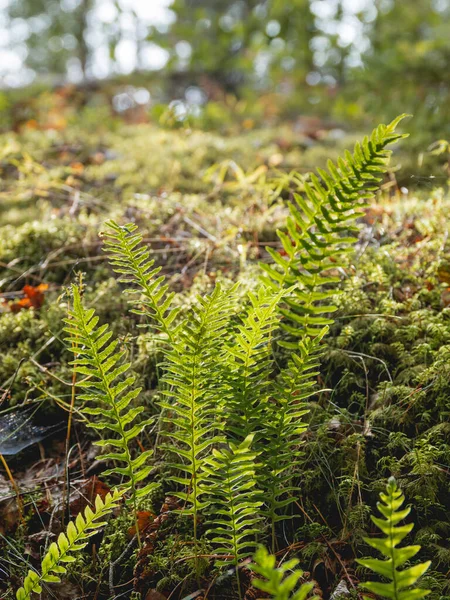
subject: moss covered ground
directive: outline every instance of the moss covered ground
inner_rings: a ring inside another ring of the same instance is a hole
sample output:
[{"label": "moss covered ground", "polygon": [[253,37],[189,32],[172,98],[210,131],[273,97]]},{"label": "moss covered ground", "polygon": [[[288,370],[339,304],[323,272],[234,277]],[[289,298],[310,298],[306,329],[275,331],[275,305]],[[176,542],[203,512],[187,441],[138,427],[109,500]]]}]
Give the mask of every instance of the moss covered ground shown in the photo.
[{"label": "moss covered ground", "polygon": [[[0,410],[3,417],[27,405],[37,426],[55,425],[52,435],[16,454],[3,456],[22,495],[24,514],[18,518],[14,489],[4,468],[0,466],[0,590],[9,599],[22,574],[24,557],[32,562],[62,496],[67,466],[73,495],[94,480],[101,486],[103,465],[93,461],[95,451],[80,416],[76,417],[69,456],[65,445],[67,409],[71,402],[72,372],[61,329],[67,312],[69,282],[82,278],[87,302],[96,308],[101,320],[112,324],[144,390],[140,400],[150,412],[156,412],[153,393],[158,376],[158,353],[150,336],[139,325],[139,317],[126,313],[126,301],[102,251],[101,230],[106,218],[136,222],[174,290],[183,311],[217,280],[242,281],[242,293],[256,284],[259,274],[258,263],[269,259],[264,246],[279,247],[275,229],[284,223],[292,190],[308,172],[351,145],[356,135],[325,127],[315,136],[291,125],[243,130],[228,134],[185,128],[172,130],[153,124],[130,125],[84,111],[61,129],[30,127],[0,135],[0,348]],[[449,194],[445,169],[435,165],[415,178],[416,158],[407,153],[407,140],[394,155],[392,173],[362,220],[358,247],[342,269],[337,317],[328,337],[317,393],[312,399],[298,503],[291,520],[282,525],[286,548],[298,556],[326,599],[342,578],[355,586],[362,575],[353,558],[364,550],[363,536],[373,529],[368,516],[387,477],[394,473],[413,507],[416,526],[410,539],[422,545],[421,558],[434,561],[425,578],[433,600],[450,599],[450,476],[450,241],[448,237]],[[152,588],[181,599],[187,594],[189,539],[181,517],[163,519],[150,550],[133,573],[133,561],[125,552],[116,568],[115,583],[143,593]],[[76,562],[68,588],[56,590],[57,597],[107,598],[108,590],[99,585],[109,567],[105,546],[112,547],[118,559],[129,543],[131,522],[112,521],[105,532],[107,543],[95,559]],[[165,497],[154,496],[143,509],[159,513]],[[151,428],[140,440],[144,447],[156,443]]]}]

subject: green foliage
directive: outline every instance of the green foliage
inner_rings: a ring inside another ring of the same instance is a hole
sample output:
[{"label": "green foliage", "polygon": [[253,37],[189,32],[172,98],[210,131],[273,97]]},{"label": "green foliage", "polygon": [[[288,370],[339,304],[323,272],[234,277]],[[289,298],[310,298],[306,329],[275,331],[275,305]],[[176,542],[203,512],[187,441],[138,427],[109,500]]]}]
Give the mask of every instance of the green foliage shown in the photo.
[{"label": "green foliage", "polygon": [[[288,233],[277,231],[285,253],[286,258],[269,246],[267,250],[274,261],[275,266],[263,264],[262,267],[266,273],[265,281],[278,288],[297,284],[298,288],[286,299],[287,307],[280,310],[290,323],[283,323],[282,327],[293,336],[316,335],[327,325],[333,322],[327,315],[337,310],[335,305],[326,303],[337,293],[332,285],[340,280],[333,272],[343,265],[343,259],[357,240],[353,233],[358,230],[353,221],[364,214],[362,210],[373,196],[386,169],[390,154],[386,146],[406,136],[395,133],[395,128],[406,115],[402,115],[387,125],[380,125],[361,143],[356,143],[353,155],[346,151],[345,159],[339,158],[336,165],[328,160],[328,171],[317,169],[322,181],[315,175],[311,175],[311,183],[303,183],[306,197],[294,193],[296,204],[290,204],[290,216],[287,222]],[[295,348],[295,342],[285,342],[290,348]]]},{"label": "green foliage", "polygon": [[[168,340],[173,341],[176,336],[178,327],[174,323],[180,308],[172,308],[174,292],[168,293],[168,285],[164,283],[164,277],[159,275],[162,267],[154,267],[155,261],[150,258],[150,249],[142,244],[142,235],[136,232],[137,226],[131,223],[121,226],[111,220],[106,223],[107,229],[105,235],[105,250],[110,254],[110,262],[115,272],[121,275],[119,281],[129,286],[134,285],[138,287],[127,287],[125,292],[132,295],[135,314],[151,317],[158,332],[163,333]],[[133,299],[138,293],[140,298]]]},{"label": "green foliage", "polygon": [[[43,260],[53,279],[55,258],[60,282],[67,280],[68,267],[85,255],[87,266],[84,306],[95,306],[100,322],[113,323],[103,334],[125,334],[136,378],[116,399],[118,403],[138,385],[145,390],[122,411],[120,417],[132,416],[127,432],[149,415],[128,413],[138,404],[155,411],[162,407],[157,435],[148,434],[148,447],[154,442],[158,452],[153,468],[160,474],[164,491],[140,499],[139,509],[152,511],[175,486],[183,514],[172,514],[152,542],[155,553],[141,561],[144,572],[140,582],[167,593],[182,581],[193,587],[193,571],[208,578],[212,564],[206,518],[229,533],[219,547],[219,566],[235,561],[242,576],[241,561],[257,537],[230,516],[231,505],[219,494],[241,467],[235,456],[247,434],[254,436],[247,464],[253,484],[249,494],[258,505],[248,517],[259,519],[254,528],[264,540],[271,534],[273,551],[293,542],[303,560],[322,561],[315,577],[329,576],[335,562],[323,539],[340,538],[346,560],[368,526],[368,496],[390,468],[414,502],[418,529],[415,540],[436,565],[421,585],[431,589],[433,600],[449,590],[442,581],[448,568],[448,522],[443,501],[448,488],[443,465],[448,464],[449,332],[446,281],[436,274],[437,255],[444,278],[447,253],[445,221],[449,203],[443,192],[436,192],[428,199],[393,191],[383,194],[361,220],[369,225],[361,234],[363,252],[342,258],[341,295],[333,299],[321,298],[313,306],[332,303],[339,308],[329,336],[316,325],[314,335],[303,334],[287,350],[279,350],[274,341],[293,340],[280,330],[280,324],[291,324],[278,309],[279,303],[296,297],[302,286],[256,286],[258,247],[253,240],[274,242],[272,226],[282,224],[287,212],[282,200],[306,178],[289,173],[275,190],[269,183],[273,172],[259,176],[248,149],[261,136],[257,160],[270,165],[270,157],[281,150],[272,134],[260,132],[225,142],[219,153],[219,138],[192,132],[173,135],[143,126],[114,144],[120,159],[86,167],[84,186],[98,178],[105,184],[95,189],[102,203],[93,203],[82,191],[79,212],[65,219],[66,205],[56,210],[48,200],[45,215],[56,214],[51,222],[51,236],[27,246],[29,224],[14,238],[4,230],[2,276],[8,284],[6,298],[16,298],[21,263],[10,263],[22,250],[31,275],[41,272],[35,262]],[[60,345],[60,321],[66,306],[57,302],[51,286],[44,309],[1,314],[0,335],[6,350],[0,370],[8,381],[1,386],[12,395],[9,405],[24,398],[25,381],[31,383],[28,399],[64,404],[72,372]],[[125,511],[108,526],[116,529],[110,539],[104,538],[95,565],[81,558],[77,565],[89,597],[94,581],[101,581],[99,597],[107,590],[103,574],[110,558],[118,558],[128,545],[127,531],[130,518]],[[247,155],[235,180],[231,170],[215,179],[215,188],[207,194],[204,179],[192,177],[223,154]],[[95,376],[78,371],[90,397],[85,415],[93,424],[116,423],[114,415],[89,414],[89,408],[113,409]],[[107,226],[106,250],[125,287],[124,295],[99,255],[95,234],[98,221],[105,213],[117,220]],[[294,149],[301,143],[283,133],[283,173],[295,165],[311,162],[313,156]],[[131,546],[113,578],[129,582],[135,558]],[[76,359],[85,360],[90,346],[72,332],[69,338]],[[234,524],[245,545],[240,559],[231,547]],[[215,469],[208,465],[217,451],[228,468]],[[181,190],[145,196],[144,191],[163,186]],[[127,444],[131,457],[139,457],[136,436]],[[217,239],[195,236],[192,222]],[[131,294],[134,317],[124,313],[126,297]],[[236,278],[242,280],[238,292],[223,287]],[[157,158],[149,155],[157,135],[161,141]],[[129,484],[131,478],[113,468],[109,473]],[[300,525],[302,508],[315,522]],[[108,465],[129,468],[129,462],[111,459]],[[336,236],[336,245],[350,246],[343,233]],[[129,372],[119,375],[110,387],[126,382]],[[108,181],[112,173],[119,173],[116,191]],[[311,397],[317,385],[319,360],[321,393]],[[76,226],[67,250],[62,240]],[[167,164],[182,165],[172,178]],[[108,376],[122,365],[122,357],[107,371]],[[150,333],[138,334],[141,324],[150,324]],[[121,354],[117,344],[105,361]],[[330,281],[319,292],[335,292]],[[160,266],[173,277],[162,280]],[[142,467],[148,471],[151,458],[148,454]],[[120,441],[120,432],[104,435]],[[45,165],[51,164],[51,153],[45,155]],[[98,351],[106,352],[112,337]],[[223,501],[226,514],[216,512]],[[148,484],[148,474],[136,486]],[[124,457],[122,446],[112,449]],[[13,178],[5,168],[8,186]],[[337,153],[330,143],[325,152]],[[10,569],[2,558],[0,569]],[[95,323],[93,335],[102,330]]]},{"label": "green foliage", "polygon": [[298,344],[298,352],[292,352],[287,367],[280,372],[275,383],[274,400],[264,416],[264,439],[262,456],[264,465],[260,475],[262,487],[265,491],[266,514],[271,525],[272,533],[272,549],[275,550],[275,523],[286,518],[286,507],[295,501],[297,488],[292,483],[294,476],[299,474],[301,461],[300,436],[305,432],[307,425],[302,419],[309,411],[307,405],[304,401],[314,393],[314,388],[321,353],[319,345],[327,330],[325,329],[313,339],[307,337]]},{"label": "green foliage", "polygon": [[[309,595],[313,587],[313,583],[304,583],[298,587],[303,571],[295,568],[298,564],[298,559],[292,559],[285,562],[276,567],[276,557],[269,554],[265,547],[259,547],[254,556],[254,563],[251,567],[254,572],[262,576],[262,579],[256,578],[252,580],[253,586],[269,594],[273,600],[305,600]],[[318,600],[318,596],[310,596],[310,600]]]},{"label": "green foliage", "polygon": [[380,538],[364,538],[366,542],[385,556],[387,560],[371,559],[358,559],[359,564],[373,571],[384,578],[390,580],[388,583],[376,582],[368,582],[361,584],[363,588],[385,598],[392,600],[413,600],[422,598],[429,594],[431,590],[421,589],[416,587],[418,580],[429,568],[431,561],[417,564],[403,570],[398,570],[421,550],[419,545],[409,546],[398,548],[398,544],[410,533],[415,524],[397,525],[410,514],[410,508],[400,510],[406,499],[392,476],[388,482],[385,493],[380,493],[381,502],[376,505],[384,518],[371,517],[376,526],[384,533],[386,537]]},{"label": "green foliage", "polygon": [[197,576],[199,579],[198,542],[198,513],[207,507],[208,501],[202,499],[206,491],[204,485],[206,475],[204,469],[205,458],[211,447],[221,439],[215,432],[217,428],[217,410],[223,395],[223,388],[221,384],[221,369],[227,326],[234,307],[230,300],[233,290],[222,290],[218,284],[210,296],[198,297],[197,302],[177,334],[177,338],[166,353],[164,365],[165,373],[162,379],[162,393],[165,398],[160,403],[162,410],[161,421],[165,426],[164,435],[170,440],[170,444],[162,447],[178,458],[177,462],[168,462],[168,466],[178,474],[169,476],[172,481],[183,488],[172,493],[185,501],[184,514],[191,514],[193,518],[194,552]]},{"label": "green foliage", "polygon": [[270,377],[273,370],[272,341],[275,332],[279,325],[280,316],[277,310],[278,305],[285,291],[274,292],[269,288],[262,286],[255,293],[249,292],[248,297],[251,302],[247,313],[241,320],[236,335],[232,336],[227,347],[227,351],[230,355],[229,374],[228,380],[230,388],[230,392],[224,403],[224,409],[228,412],[227,434],[242,440],[257,429],[263,421],[269,407],[269,399],[271,392],[271,381]]},{"label": "green foliage", "polygon": [[30,570],[26,576],[22,587],[17,590],[16,596],[17,600],[30,600],[33,592],[38,594],[42,593],[42,583],[49,583],[60,582],[59,575],[67,573],[67,569],[62,563],[73,563],[76,559],[70,554],[78,552],[87,546],[89,537],[95,535],[100,528],[105,525],[105,517],[117,506],[123,492],[115,490],[112,494],[108,493],[103,501],[100,496],[96,496],[94,512],[88,505],[85,510],[84,517],[80,512],[74,522],[69,522],[65,533],[61,531],[56,542],[52,542],[42,561],[40,574]]},{"label": "green foliage", "polygon": [[[256,544],[249,537],[253,537],[260,532],[261,517],[259,509],[262,503],[256,487],[257,483],[255,472],[257,453],[250,449],[255,435],[250,433],[240,444],[229,443],[229,447],[222,447],[212,450],[212,455],[205,460],[204,471],[208,478],[206,487],[211,505],[211,513],[213,517],[211,523],[211,528],[208,532],[217,548],[217,553],[231,556],[231,563],[235,565],[242,559],[248,557]],[[230,558],[218,558],[217,563],[221,565],[230,564]]]},{"label": "green foliage", "polygon": [[93,443],[102,447],[112,446],[115,451],[104,454],[99,458],[125,463],[125,466],[115,466],[104,472],[104,475],[118,474],[123,480],[120,487],[131,488],[132,501],[136,509],[138,499],[144,497],[156,486],[151,482],[138,490],[138,484],[147,478],[151,468],[147,463],[152,454],[152,450],[146,450],[133,459],[130,448],[131,443],[152,420],[148,419],[136,422],[136,418],[144,411],[144,407],[129,407],[142,390],[134,387],[135,376],[122,377],[130,368],[130,363],[122,363],[125,352],[118,350],[119,340],[110,341],[113,335],[107,323],[97,327],[99,318],[95,314],[95,309],[85,309],[82,303],[79,288],[74,285],[72,289],[73,293],[73,309],[69,311],[69,318],[65,320],[66,324],[65,331],[68,335],[66,339],[75,358],[72,363],[77,373],[86,377],[76,385],[85,391],[77,397],[92,405],[83,407],[82,411],[87,415],[98,417],[98,421],[90,420],[89,426],[99,431],[107,431],[113,434],[112,438],[98,440]]},{"label": "green foliage", "polygon": [[220,357],[223,350],[224,334],[230,315],[230,290],[222,290],[218,284],[212,294],[204,298],[199,297],[198,302],[180,330],[177,340],[166,354],[165,369],[162,392],[166,399],[160,402],[162,408],[166,411],[161,420],[168,425],[164,433],[172,442],[169,448],[181,461],[170,465],[184,474],[180,477],[172,477],[174,481],[188,488],[188,492],[177,492],[178,496],[191,504],[191,509],[184,509],[196,515],[201,505],[200,496],[204,491],[201,486],[202,480],[202,466],[206,452],[219,438],[213,435],[215,427],[215,412],[221,399],[220,381],[215,376],[220,377]]}]

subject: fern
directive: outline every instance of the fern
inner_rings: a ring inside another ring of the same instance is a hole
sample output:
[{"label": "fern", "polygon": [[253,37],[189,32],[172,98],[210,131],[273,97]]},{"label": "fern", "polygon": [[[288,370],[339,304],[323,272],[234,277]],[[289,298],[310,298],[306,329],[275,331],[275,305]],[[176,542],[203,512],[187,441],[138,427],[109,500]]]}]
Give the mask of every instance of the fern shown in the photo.
[{"label": "fern", "polygon": [[279,512],[295,501],[294,493],[297,489],[292,483],[294,475],[298,473],[301,454],[300,447],[301,443],[300,436],[308,426],[302,419],[309,411],[304,401],[312,395],[320,356],[319,344],[328,329],[324,328],[320,334],[313,339],[307,338],[298,344],[298,352],[291,355],[287,368],[281,371],[275,383],[274,402],[266,416],[264,427],[264,451],[262,455],[264,466],[261,472],[261,486],[265,491],[266,514],[271,525],[272,543],[272,551],[275,552],[275,523],[286,518],[285,510]]},{"label": "fern", "polygon": [[[256,453],[251,450],[254,434],[246,437],[244,441],[239,444],[230,443],[228,448],[213,449],[212,454],[205,462],[204,471],[208,476],[207,490],[210,497],[215,517],[208,533],[212,536],[212,542],[218,546],[217,552],[228,557],[216,560],[219,565],[226,565],[231,563],[237,567],[240,560],[248,557],[256,544],[248,538],[254,535],[260,531],[258,525],[261,521],[259,510],[261,503],[256,488],[255,465]],[[239,574],[236,569],[239,594],[241,598]]]},{"label": "fern", "polygon": [[178,332],[177,339],[166,354],[163,396],[167,398],[159,403],[165,411],[161,421],[167,425],[165,433],[172,443],[165,447],[177,456],[179,461],[167,465],[182,474],[171,477],[172,481],[182,485],[186,491],[177,491],[173,494],[184,500],[188,505],[184,510],[185,514],[191,514],[193,518],[196,568],[198,574],[197,545],[198,540],[197,529],[198,513],[207,506],[201,497],[205,492],[203,485],[205,475],[203,469],[205,455],[213,444],[220,439],[215,433],[216,412],[222,396],[221,373],[222,355],[226,338],[225,333],[234,307],[229,295],[234,293],[235,288],[223,291],[218,284],[210,296],[198,299],[198,304]]},{"label": "fern", "polygon": [[64,564],[70,563],[76,560],[71,554],[82,550],[88,543],[88,538],[97,533],[98,529],[105,524],[104,519],[118,504],[123,492],[115,490],[112,494],[108,493],[103,501],[100,496],[96,496],[94,512],[88,505],[85,510],[84,516],[79,512],[74,522],[69,522],[65,533],[61,532],[58,537],[57,542],[53,542],[50,546],[42,561],[40,574],[30,570],[24,580],[23,586],[16,593],[16,600],[30,600],[33,592],[38,594],[42,593],[42,583],[60,582],[60,575],[67,572]]},{"label": "fern", "polygon": [[[345,159],[339,158],[336,166],[328,160],[328,171],[318,169],[319,178],[312,173],[310,182],[302,183],[307,197],[294,193],[296,204],[290,204],[290,215],[287,222],[287,233],[281,231],[277,232],[287,258],[270,247],[266,248],[276,265],[261,265],[266,274],[263,279],[277,289],[299,284],[297,288],[286,300],[287,307],[280,310],[288,322],[282,325],[287,332],[295,337],[312,336],[319,334],[323,327],[334,322],[327,315],[337,308],[328,302],[336,292],[332,285],[340,280],[330,272],[343,265],[343,258],[357,240],[354,234],[357,230],[354,221],[364,214],[362,210],[377,188],[382,175],[386,170],[390,154],[386,146],[406,136],[395,133],[396,126],[407,115],[401,115],[388,125],[380,125],[361,143],[355,145],[353,156],[346,150]],[[283,344],[295,350],[296,343],[288,341]]]},{"label": "fern", "polygon": [[[268,553],[267,548],[259,547],[254,556],[254,562],[251,566],[252,570],[263,577],[264,579],[254,578],[252,582],[253,586],[269,594],[273,600],[305,600],[309,595],[313,587],[313,583],[304,583],[298,588],[299,581],[303,575],[303,571],[299,569],[295,569],[298,563],[298,559],[292,559],[276,567],[276,560],[275,556]],[[310,600],[319,600],[318,595],[310,596]]]},{"label": "fern", "polygon": [[420,549],[419,545],[409,546],[398,548],[398,544],[410,533],[415,524],[398,525],[410,512],[410,508],[400,510],[406,498],[398,487],[394,478],[390,476],[386,489],[386,493],[380,493],[381,502],[376,505],[384,518],[371,517],[373,522],[387,536],[380,539],[372,538],[363,538],[366,542],[385,556],[387,560],[371,559],[361,559],[356,562],[373,571],[384,578],[390,580],[388,583],[374,582],[368,582],[361,584],[363,588],[385,598],[392,600],[416,600],[424,597],[429,594],[430,590],[422,589],[415,587],[418,580],[429,568],[431,561],[418,564],[400,571],[399,568],[416,555]]},{"label": "fern", "polygon": [[271,339],[275,330],[279,324],[280,316],[277,307],[286,290],[275,293],[269,288],[262,286],[255,293],[249,292],[250,308],[238,328],[237,334],[233,336],[227,349],[231,357],[229,380],[231,393],[226,403],[229,416],[226,431],[231,433],[238,439],[245,439],[263,420],[263,414],[267,409],[267,404],[270,394],[270,376],[273,370],[273,363],[271,347]]},{"label": "fern", "polygon": [[151,469],[146,463],[152,454],[152,450],[146,450],[133,459],[129,445],[151,420],[135,421],[143,410],[143,406],[130,408],[130,403],[138,397],[142,388],[134,388],[135,376],[122,377],[130,368],[130,363],[121,363],[125,352],[117,350],[118,340],[111,341],[112,333],[107,324],[97,327],[98,319],[93,309],[86,310],[82,303],[79,289],[73,285],[73,310],[69,311],[69,318],[65,320],[65,332],[70,336],[66,339],[72,352],[76,354],[73,364],[77,373],[86,377],[76,385],[85,391],[78,397],[92,405],[83,408],[82,413],[100,418],[97,422],[90,421],[87,426],[101,431],[106,430],[112,433],[114,437],[95,441],[94,444],[104,447],[113,447],[115,451],[104,454],[98,458],[114,461],[125,465],[115,466],[104,472],[105,476],[113,474],[120,475],[123,479],[122,487],[130,488],[133,505],[137,509],[137,500],[148,494],[156,485],[151,483],[139,489],[137,485],[147,477]]},{"label": "fern", "polygon": [[174,292],[168,293],[168,285],[164,283],[164,277],[159,275],[162,267],[154,267],[154,260],[150,258],[150,250],[142,244],[143,240],[141,234],[137,232],[137,226],[131,223],[121,226],[112,220],[105,223],[108,229],[104,232],[105,244],[105,250],[110,254],[110,262],[115,272],[121,275],[120,281],[128,286],[125,291],[132,296],[133,312],[151,318],[156,329],[170,341],[174,340],[179,326],[175,325],[175,320],[180,308],[172,308]]}]

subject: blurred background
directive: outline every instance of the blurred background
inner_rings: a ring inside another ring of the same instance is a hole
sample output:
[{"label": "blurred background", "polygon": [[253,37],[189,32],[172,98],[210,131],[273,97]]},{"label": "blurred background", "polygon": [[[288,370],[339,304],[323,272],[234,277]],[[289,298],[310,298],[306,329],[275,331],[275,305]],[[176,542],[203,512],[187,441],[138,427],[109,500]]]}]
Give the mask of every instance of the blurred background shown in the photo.
[{"label": "blurred background", "polygon": [[86,92],[83,98],[69,98],[72,105],[91,103],[94,92],[100,89],[115,112],[133,111],[133,120],[157,119],[174,126],[198,121],[204,127],[223,127],[240,116],[251,127],[307,114],[342,122],[348,126],[389,119],[400,112],[413,112],[418,146],[448,136],[450,109],[450,0],[236,0],[0,0],[0,62],[2,127],[15,128],[36,119],[38,108],[26,102],[46,90],[66,85],[66,100],[70,84]]}]

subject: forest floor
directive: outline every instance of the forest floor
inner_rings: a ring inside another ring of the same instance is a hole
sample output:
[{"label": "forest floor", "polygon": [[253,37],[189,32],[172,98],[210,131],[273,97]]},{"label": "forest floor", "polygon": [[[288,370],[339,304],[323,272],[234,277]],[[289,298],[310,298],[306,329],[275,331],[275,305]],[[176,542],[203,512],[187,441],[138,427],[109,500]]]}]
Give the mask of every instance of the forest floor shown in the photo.
[{"label": "forest floor", "polygon": [[[63,320],[67,315],[69,283],[83,279],[86,302],[95,308],[102,322],[109,322],[129,357],[150,411],[158,375],[157,352],[147,331],[138,328],[139,319],[126,311],[126,300],[102,250],[102,229],[107,219],[137,223],[184,311],[217,281],[240,281],[242,291],[254,288],[260,275],[258,263],[269,259],[265,246],[280,247],[275,230],[286,221],[286,205],[305,174],[333,159],[360,136],[315,120],[255,129],[249,124],[227,134],[186,128],[169,129],[150,123],[128,124],[99,110],[86,110],[61,124],[30,122],[0,135],[0,455],[0,589],[3,598],[12,598],[29,561],[35,561],[55,518],[55,509],[67,494],[70,515],[75,515],[93,495],[109,490],[102,463],[93,460],[98,452],[81,419],[75,418],[67,441],[67,413],[73,390],[70,357],[63,343]],[[352,591],[361,574],[354,561],[354,548],[371,529],[369,514],[388,475],[395,474],[414,510],[415,529],[411,539],[422,545],[421,558],[434,560],[425,578],[434,600],[450,598],[450,523],[448,514],[450,493],[450,264],[448,171],[444,165],[417,168],[417,157],[407,152],[408,139],[393,156],[392,169],[362,220],[358,247],[342,269],[337,313],[326,346],[319,382],[323,391],[312,398],[301,486],[301,512],[284,527],[285,546],[294,550],[325,599],[342,579]],[[182,598],[186,547],[161,529],[148,558],[143,582],[127,557],[116,571],[116,584],[130,598],[132,588]],[[109,568],[105,555],[99,553],[94,562],[77,562],[69,582],[55,592],[57,598],[106,597],[99,582]],[[129,544],[131,522],[110,523],[105,534],[117,558]],[[143,531],[152,522],[149,511],[140,513]],[[153,443],[146,433],[141,444]]]}]

